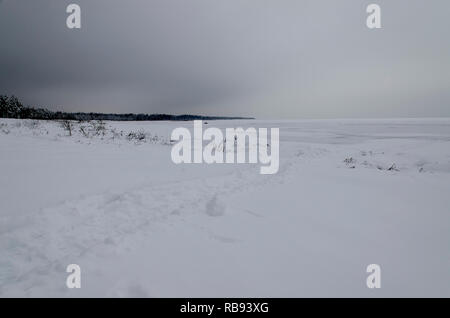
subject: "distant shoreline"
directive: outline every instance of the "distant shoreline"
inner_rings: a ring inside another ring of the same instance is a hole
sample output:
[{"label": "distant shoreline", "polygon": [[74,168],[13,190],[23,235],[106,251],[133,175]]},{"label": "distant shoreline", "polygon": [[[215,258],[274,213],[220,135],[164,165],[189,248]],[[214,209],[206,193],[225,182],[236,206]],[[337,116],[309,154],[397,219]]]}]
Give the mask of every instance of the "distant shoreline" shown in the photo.
[{"label": "distant shoreline", "polygon": [[83,121],[94,120],[117,121],[181,121],[204,120],[253,120],[253,117],[223,116],[210,116],[185,114],[181,115],[159,114],[142,114],[128,113],[124,114],[106,113],[100,113],[92,112],[88,113],[82,112],[69,112],[53,111],[43,108],[26,107],[14,96],[0,95],[0,118],[32,119],[43,120],[72,120]]}]

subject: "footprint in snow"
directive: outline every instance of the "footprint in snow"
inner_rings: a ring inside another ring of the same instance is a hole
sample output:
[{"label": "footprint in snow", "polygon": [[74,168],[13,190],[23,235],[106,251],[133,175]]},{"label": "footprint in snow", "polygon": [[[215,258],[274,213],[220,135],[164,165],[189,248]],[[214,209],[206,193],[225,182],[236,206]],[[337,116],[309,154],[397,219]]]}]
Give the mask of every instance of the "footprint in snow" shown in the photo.
[{"label": "footprint in snow", "polygon": [[225,204],[217,198],[217,195],[214,195],[206,204],[206,214],[213,217],[223,216],[225,212]]}]

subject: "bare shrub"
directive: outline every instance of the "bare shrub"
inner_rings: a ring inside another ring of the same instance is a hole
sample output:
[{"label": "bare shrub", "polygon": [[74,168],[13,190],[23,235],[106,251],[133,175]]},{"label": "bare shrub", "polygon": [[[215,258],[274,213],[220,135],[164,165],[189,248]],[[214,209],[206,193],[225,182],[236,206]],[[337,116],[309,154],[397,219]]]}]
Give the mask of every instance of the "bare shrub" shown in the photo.
[{"label": "bare shrub", "polygon": [[131,131],[127,136],[127,139],[130,141],[144,141],[146,139],[146,135],[144,131],[143,130],[139,130],[138,132]]},{"label": "bare shrub", "polygon": [[82,126],[80,125],[79,129],[81,133],[82,133],[84,137],[89,138],[89,132],[87,131],[85,126]]},{"label": "bare shrub", "polygon": [[63,120],[61,124],[64,130],[69,132],[69,136],[72,136],[73,124],[68,120]]},{"label": "bare shrub", "polygon": [[90,122],[92,129],[95,135],[100,135],[105,136],[106,132],[106,126],[104,122],[100,120],[98,121],[96,121]]},{"label": "bare shrub", "polygon": [[399,169],[397,168],[395,163],[394,163],[386,170],[391,171],[399,171]]}]

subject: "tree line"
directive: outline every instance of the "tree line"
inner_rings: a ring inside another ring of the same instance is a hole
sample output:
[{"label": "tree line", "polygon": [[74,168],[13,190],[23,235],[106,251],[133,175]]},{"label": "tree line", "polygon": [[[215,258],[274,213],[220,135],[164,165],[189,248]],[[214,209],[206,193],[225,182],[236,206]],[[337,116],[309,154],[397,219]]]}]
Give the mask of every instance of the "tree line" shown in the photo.
[{"label": "tree line", "polygon": [[239,119],[252,119],[254,118],[238,117],[225,117],[213,116],[191,115],[187,114],[183,115],[157,114],[138,114],[130,113],[126,114],[91,113],[78,112],[74,113],[70,112],[52,111],[45,108],[36,108],[23,105],[17,97],[15,96],[0,95],[0,118],[32,119],[43,120],[74,120],[81,121],[98,120],[121,121],[179,121],[202,120],[216,120]]}]

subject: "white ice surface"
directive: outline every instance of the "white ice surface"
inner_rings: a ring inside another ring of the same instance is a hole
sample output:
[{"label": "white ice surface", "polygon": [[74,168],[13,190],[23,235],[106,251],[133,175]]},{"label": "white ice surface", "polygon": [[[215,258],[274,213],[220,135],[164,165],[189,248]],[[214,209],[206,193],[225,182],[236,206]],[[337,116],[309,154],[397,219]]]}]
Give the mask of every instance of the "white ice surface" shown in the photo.
[{"label": "white ice surface", "polygon": [[[259,164],[217,165],[173,164],[170,155],[171,146],[166,144],[173,128],[183,126],[192,129],[192,122],[106,122],[107,129],[124,132],[113,140],[110,134],[86,138],[76,130],[70,138],[59,123],[0,119],[0,297],[20,296],[59,297],[102,296],[123,297],[256,297],[351,296],[369,297],[396,296],[450,296],[450,119],[434,119],[259,121],[210,121],[208,127],[280,127],[280,169],[277,175],[259,175]],[[366,287],[366,266],[372,263],[380,264],[382,271],[382,289],[371,290]],[[66,266],[72,263],[80,264],[82,271],[82,289],[66,288]],[[125,139],[128,132],[141,130],[156,138],[149,142],[135,142]]]}]

